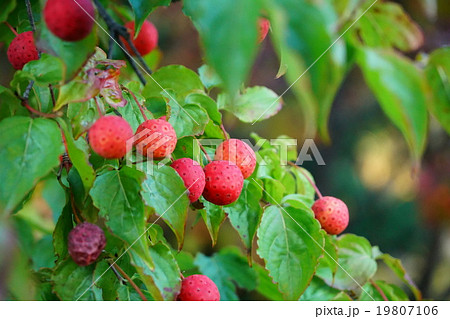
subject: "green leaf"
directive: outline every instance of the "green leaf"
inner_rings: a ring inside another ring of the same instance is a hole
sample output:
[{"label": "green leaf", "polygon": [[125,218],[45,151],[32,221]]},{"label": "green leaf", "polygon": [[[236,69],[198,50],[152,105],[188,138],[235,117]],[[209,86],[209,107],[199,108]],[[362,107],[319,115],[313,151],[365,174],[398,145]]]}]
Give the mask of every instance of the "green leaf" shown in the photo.
[{"label": "green leaf", "polygon": [[203,84],[208,90],[212,88],[221,86],[222,82],[219,76],[218,76],[213,68],[205,64],[198,69],[198,72],[201,80]]},{"label": "green leaf", "polygon": [[181,138],[187,136],[199,135],[203,134],[205,127],[209,120],[208,114],[203,108],[198,105],[194,104],[188,104],[181,106],[173,97],[174,95],[172,90],[170,90],[161,94],[167,99],[170,110],[169,112],[170,116],[168,121],[174,128],[177,134],[177,138]]},{"label": "green leaf", "polygon": [[218,109],[217,103],[211,98],[208,96],[203,94],[197,93],[192,93],[187,96],[185,100],[186,105],[187,104],[195,104],[201,107],[206,110],[210,119],[216,124],[220,125],[222,122],[222,116]]},{"label": "green leaf", "polygon": [[339,237],[336,243],[338,247],[338,261],[339,267],[334,277],[329,273],[325,277],[323,271],[320,275],[323,280],[329,285],[340,290],[357,290],[366,283],[369,279],[373,277],[377,269],[377,264],[372,255],[372,248],[367,239],[351,234],[347,234]]},{"label": "green leaf", "polygon": [[201,142],[197,141],[194,137],[187,136],[187,137],[182,138],[177,141],[176,147],[172,155],[174,159],[186,158],[190,158],[196,161],[201,164],[202,164],[202,153],[199,144]]},{"label": "green leaf", "polygon": [[300,209],[292,207],[281,208],[276,206],[270,206],[265,209],[257,234],[258,238],[258,246],[257,253],[265,262],[265,266],[273,280],[278,283],[279,289],[288,300],[297,300],[309,284],[316,270],[317,264],[322,252],[324,241],[322,232],[320,232],[320,225],[315,219],[311,210]]},{"label": "green leaf", "polygon": [[219,108],[229,111],[241,120],[241,121],[249,123],[261,121],[271,117],[278,113],[282,106],[282,99],[275,92],[268,88],[261,86],[257,86],[253,87],[247,88],[233,100],[229,100],[225,94],[221,94],[218,99]]},{"label": "green leaf", "polygon": [[136,260],[137,256],[133,255],[133,263],[137,266],[142,268],[142,274],[152,281],[154,285],[147,285],[150,293],[155,300],[176,300],[181,284],[180,270],[176,261],[170,249],[163,243],[160,242],[150,247],[149,251],[152,259],[155,265],[155,269],[152,271],[141,262]]},{"label": "green leaf", "polygon": [[104,260],[103,260],[96,263],[96,265],[93,277],[96,281],[95,286],[102,290],[102,299],[106,301],[115,301],[118,297],[118,290],[120,286],[119,282],[117,278],[112,269],[110,269],[110,264]]},{"label": "green leaf", "polygon": [[[116,108],[117,110],[122,116],[130,125],[132,128],[133,132],[135,132],[139,125],[145,121],[145,120],[140,110],[139,106],[131,96],[126,90],[123,94],[126,100],[127,100],[127,104],[123,107]],[[145,113],[148,119],[151,119],[152,117],[151,113],[145,110],[144,106],[143,108]],[[139,95],[133,92],[137,98],[139,102]]]},{"label": "green leaf", "polygon": [[73,140],[72,132],[68,128],[66,124],[63,120],[57,120],[60,126],[64,133],[66,143],[67,147],[67,152],[70,159],[73,165],[77,170],[83,184],[86,195],[94,183],[95,177],[95,173],[93,168],[89,162],[89,147],[82,138],[77,141]]},{"label": "green leaf", "polygon": [[116,170],[108,171],[97,177],[91,190],[90,194],[96,207],[99,208],[99,216],[106,218],[106,224],[113,233],[129,245],[132,245],[132,249],[144,260],[150,269],[154,269],[148,250],[148,239],[145,235],[146,229],[146,217],[144,213],[144,207],[140,194],[142,181],[144,177],[142,173],[129,167],[124,167],[120,170]]},{"label": "green leaf", "polygon": [[27,110],[21,105],[21,101],[15,95],[12,90],[2,86],[0,86],[0,121],[4,118],[9,117],[16,115],[23,115],[28,116],[29,114]]},{"label": "green leaf", "polygon": [[321,278],[334,278],[335,275],[338,269],[338,263],[337,265],[338,258],[338,254],[337,247],[334,242],[332,236],[325,234],[324,236],[325,240],[324,253],[322,258],[319,263],[317,270],[316,275]]},{"label": "green leaf", "polygon": [[51,33],[43,23],[41,25],[40,41],[44,47],[48,48],[48,52],[50,52],[61,59],[64,63],[66,68],[65,77],[66,82],[73,78],[76,74],[94,53],[98,40],[97,38],[96,25],[90,34],[82,40],[74,42],[69,42],[63,41]]},{"label": "green leaf", "polygon": [[[400,288],[392,284],[389,284],[383,281],[377,280],[375,283],[383,292],[386,297],[389,301],[409,301],[409,299],[405,292]],[[377,301],[384,301],[384,299],[378,290],[374,287],[372,283],[368,283],[362,288],[364,288],[359,299],[359,300],[364,301],[371,301],[374,299]]]},{"label": "green leaf", "polygon": [[133,11],[135,18],[135,28],[137,31],[135,35],[136,37],[140,30],[143,23],[150,13],[159,6],[168,6],[171,2],[171,0],[128,0],[128,1],[133,9]]},{"label": "green leaf", "polygon": [[9,14],[15,9],[16,5],[16,0],[8,0],[6,1],[2,1],[0,5],[0,23],[2,23],[6,21],[8,17]]},{"label": "green leaf", "polygon": [[206,207],[200,211],[201,215],[204,221],[210,235],[212,242],[212,246],[216,246],[218,235],[220,227],[226,217],[223,206],[218,206],[207,201],[204,201],[203,204]]},{"label": "green leaf", "polygon": [[273,204],[276,204],[281,202],[286,191],[286,190],[283,184],[278,180],[271,177],[262,177],[260,178],[264,185],[264,189],[265,191],[263,195],[264,200]]},{"label": "green leaf", "polygon": [[40,58],[29,62],[24,66],[23,70],[16,72],[14,81],[18,81],[21,79],[33,80],[37,85],[41,85],[47,88],[49,84],[55,85],[60,83],[64,78],[65,67],[61,59],[44,53],[42,53]]},{"label": "green leaf", "polygon": [[53,289],[60,299],[65,301],[86,300],[95,300],[95,296],[93,290],[88,290],[94,282],[93,275],[95,264],[84,267],[79,266],[69,258],[57,265],[53,273],[51,278],[54,283]]},{"label": "green leaf", "polygon": [[2,138],[0,141],[0,181],[0,211],[6,214],[11,213],[25,196],[36,184],[40,179],[48,174],[52,168],[58,165],[59,161],[59,156],[63,151],[63,147],[61,133],[56,123],[52,120],[39,118],[37,119],[15,116],[17,117],[7,118],[0,122],[0,135]]},{"label": "green leaf", "polygon": [[161,92],[165,92],[167,94],[167,89],[172,89],[172,97],[179,102],[183,101],[188,94],[196,92],[199,93],[203,93],[204,91],[203,85],[198,76],[195,72],[181,65],[170,65],[159,69],[154,73],[153,73],[151,78],[144,88],[142,94],[145,98],[154,97],[160,97]]},{"label": "green leaf", "polygon": [[382,254],[376,257],[377,260],[382,260],[397,276],[403,282],[410,288],[414,295],[417,300],[422,300],[422,294],[413,281],[406,271],[400,259],[395,258],[388,254]]},{"label": "green leaf", "polygon": [[250,70],[257,51],[257,22],[261,9],[261,0],[218,0],[214,1],[206,0],[184,0],[184,11],[191,19],[199,32],[205,51],[206,58],[210,66],[213,67],[222,80],[228,92],[234,95],[238,90],[240,86],[246,79]]},{"label": "green leaf", "polygon": [[299,300],[306,301],[329,301],[334,299],[340,292],[340,291],[325,284],[324,281],[317,277],[313,277],[312,281]]},{"label": "green leaf", "polygon": [[314,136],[318,127],[320,135],[324,141],[330,141],[327,124],[333,100],[345,74],[346,56],[346,48],[343,40],[335,42],[339,35],[337,31],[338,18],[333,7],[333,1],[312,2],[307,0],[277,0],[269,10],[269,14],[272,27],[271,39],[281,60],[279,76],[286,71],[286,78],[296,98],[296,105],[300,106],[305,120],[303,122],[306,135]]},{"label": "green leaf", "polygon": [[428,83],[432,90],[433,100],[428,106],[431,112],[441,124],[444,129],[450,134],[450,47],[444,47],[433,52],[429,57],[428,63],[425,69],[425,73],[427,78]]},{"label": "green leaf", "polygon": [[399,4],[391,2],[378,2],[363,15],[359,20],[351,29],[351,35],[355,41],[360,41],[366,46],[372,47],[395,48],[404,51],[414,51],[420,48],[424,41],[424,37],[420,28],[409,16],[402,8]]},{"label": "green leaf", "polygon": [[55,255],[58,257],[57,261],[60,261],[64,259],[68,256],[68,238],[69,232],[73,229],[72,212],[72,208],[70,204],[66,204],[58,220],[53,233],[53,243]]},{"label": "green leaf", "polygon": [[260,205],[260,201],[263,195],[261,186],[257,184],[256,180],[245,180],[241,194],[237,201],[230,205],[224,207],[224,211],[228,214],[228,217],[233,227],[235,228],[248,251],[250,254],[252,247],[253,239],[256,233],[263,211]]},{"label": "green leaf", "polygon": [[427,134],[427,125],[428,121],[427,110],[427,102],[426,89],[423,75],[417,67],[409,60],[393,53],[371,50],[373,49],[361,49],[358,54],[358,63],[362,70],[366,81],[378,100],[384,112],[390,119],[400,130],[404,136],[415,160],[419,160],[424,150]]},{"label": "green leaf", "polygon": [[146,179],[142,182],[142,196],[146,205],[153,208],[158,215],[166,222],[176,235],[179,249],[181,249],[184,240],[185,226],[187,215],[187,209],[189,205],[189,201],[186,188],[181,178],[174,169],[168,166],[158,167],[154,166],[146,175]]},{"label": "green leaf", "polygon": [[257,291],[262,295],[270,300],[278,301],[282,301],[284,298],[278,289],[278,286],[273,281],[268,272],[265,268],[258,264],[254,263],[253,266],[258,275],[258,282]]},{"label": "green leaf", "polygon": [[76,103],[70,103],[67,109],[67,115],[70,120],[74,137],[76,139],[90,128],[98,117],[99,117],[95,102],[92,98],[89,100],[84,102]]},{"label": "green leaf", "polygon": [[209,277],[218,287],[222,301],[229,301],[238,300],[238,297],[236,293],[236,286],[248,290],[255,290],[257,277],[255,270],[249,267],[246,258],[241,254],[237,248],[226,248],[210,257],[205,256],[201,253],[198,253],[195,259],[195,263],[200,269],[201,273]]}]

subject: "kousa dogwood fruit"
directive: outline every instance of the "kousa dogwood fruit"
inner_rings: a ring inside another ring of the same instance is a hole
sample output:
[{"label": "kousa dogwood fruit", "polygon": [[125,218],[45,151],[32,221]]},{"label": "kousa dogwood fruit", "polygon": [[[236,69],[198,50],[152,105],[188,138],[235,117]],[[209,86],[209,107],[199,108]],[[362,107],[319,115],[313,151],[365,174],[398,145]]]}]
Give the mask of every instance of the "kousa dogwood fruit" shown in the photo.
[{"label": "kousa dogwood fruit", "polygon": [[135,136],[135,144],[137,152],[144,156],[156,159],[165,157],[171,154],[174,150],[176,146],[177,140],[176,132],[170,123],[161,119],[151,119],[145,121],[137,128]]},{"label": "kousa dogwood fruit", "polygon": [[175,169],[184,182],[184,184],[188,191],[188,196],[191,203],[197,201],[202,194],[205,186],[205,175],[203,169],[199,163],[189,158],[181,158],[174,161],[170,166]]},{"label": "kousa dogwood fruit", "polygon": [[218,289],[215,283],[208,277],[204,275],[192,275],[182,280],[181,289],[177,299],[180,301],[220,301],[220,294]]},{"label": "kousa dogwood fruit", "polygon": [[81,266],[86,266],[91,264],[96,261],[106,244],[106,239],[103,230],[96,225],[86,222],[76,226],[75,228],[70,231],[68,238],[68,251],[75,263]]},{"label": "kousa dogwood fruit", "polygon": [[[155,26],[149,21],[145,20],[139,33],[137,37],[135,37],[135,25],[134,21],[130,21],[125,24],[126,29],[127,28],[131,38],[132,43],[133,43],[140,55],[144,56],[148,54],[152,51],[157,47],[158,39],[158,32]],[[125,41],[124,42],[127,50],[131,55],[135,55],[130,45]]]},{"label": "kousa dogwood fruit", "polygon": [[348,225],[349,221],[349,214],[347,206],[343,201],[334,197],[328,196],[324,196],[315,202],[312,207],[315,217],[320,223],[323,229],[328,233],[334,235],[340,234],[345,230]]},{"label": "kousa dogwood fruit", "polygon": [[238,199],[242,191],[244,178],[238,166],[230,161],[213,161],[204,167],[205,176],[205,187],[203,193],[203,197],[210,202],[217,205],[227,205],[232,203]]},{"label": "kousa dogwood fruit", "polygon": [[32,31],[28,31],[17,35],[12,41],[8,48],[7,53],[7,57],[13,68],[17,70],[21,70],[24,66],[28,62],[39,58]]},{"label": "kousa dogwood fruit", "polygon": [[[101,156],[108,159],[115,159],[122,158],[127,152],[127,141],[133,137],[133,132],[131,127],[127,121],[121,117],[113,115],[109,115],[100,117],[89,130],[88,137],[89,139],[89,143],[94,151]],[[133,144],[130,141],[130,146]]]},{"label": "kousa dogwood fruit", "polygon": [[219,145],[216,151],[214,159],[217,160],[222,160],[229,161],[234,163],[238,166],[242,173],[244,179],[249,177],[253,172],[255,168],[256,164],[256,156],[254,152],[250,146],[244,142],[240,140],[236,139],[228,139]]}]

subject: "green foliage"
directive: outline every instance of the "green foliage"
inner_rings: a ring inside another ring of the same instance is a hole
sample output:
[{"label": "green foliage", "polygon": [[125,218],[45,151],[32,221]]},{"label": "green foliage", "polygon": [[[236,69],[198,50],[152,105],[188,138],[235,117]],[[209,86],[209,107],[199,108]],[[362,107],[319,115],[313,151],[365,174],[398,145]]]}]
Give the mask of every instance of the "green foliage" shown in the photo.
[{"label": "green foliage", "polygon": [[[386,115],[402,133],[417,163],[426,147],[429,110],[449,133],[449,48],[438,49],[417,63],[397,52],[418,50],[423,40],[420,29],[399,5],[386,1],[375,4],[371,1],[243,0],[185,0],[183,10],[198,30],[207,62],[196,72],[180,65],[156,67],[162,52],[154,51],[144,59],[156,69],[143,85],[125,62],[107,58],[107,38],[95,27],[89,36],[78,42],[64,42],[49,32],[42,19],[37,19],[36,40],[42,52],[40,59],[29,63],[14,75],[9,88],[0,85],[0,266],[5,265],[7,281],[1,285],[7,288],[7,300],[142,300],[176,300],[183,277],[199,272],[211,278],[219,288],[222,300],[238,300],[253,296],[275,300],[407,300],[407,294],[398,286],[374,278],[378,262],[384,262],[419,301],[423,297],[399,260],[381,252],[364,238],[350,234],[331,236],[322,231],[311,209],[315,199],[314,178],[307,170],[285,162],[296,160],[296,150],[289,149],[286,158],[281,158],[277,146],[252,135],[260,147],[256,171],[245,183],[237,202],[221,207],[203,200],[190,204],[183,180],[168,164],[173,159],[189,157],[206,166],[207,158],[200,150],[202,140],[227,138],[220,111],[227,111],[243,122],[254,123],[274,116],[286,102],[302,109],[304,122],[298,125],[312,138],[318,132],[325,142],[330,140],[327,124],[334,98],[347,73],[357,65]],[[121,115],[134,130],[146,119],[165,116],[176,132],[178,141],[172,157],[161,161],[143,161],[132,151],[123,159],[106,160],[90,150],[88,129],[103,114]],[[263,86],[247,87],[247,80],[257,53],[258,18],[262,16],[268,17],[271,23],[270,39],[280,59],[279,77],[283,77],[294,96],[284,102],[284,94]],[[82,220],[97,224],[105,231],[107,245],[96,263],[82,268],[73,262],[67,250],[67,237],[72,228]],[[182,250],[184,241],[192,232],[185,226],[190,213],[197,214],[197,221],[204,222],[214,247],[220,239],[220,227],[228,218],[234,237],[242,242],[241,247],[216,249],[208,256],[201,252],[190,253],[194,240],[186,240],[188,249]],[[160,6],[169,6],[170,0],[130,1],[125,5],[101,1],[113,19],[133,17],[138,30],[150,13]],[[0,4],[0,22],[7,21],[20,31],[30,30],[24,3],[11,0]],[[34,200],[45,198],[52,216],[40,217],[33,208]],[[41,1],[31,1],[35,17],[40,17]],[[7,46],[12,39],[12,33],[0,37]],[[71,163],[57,161],[66,151]],[[23,96],[31,80],[34,84],[27,97]],[[206,146],[206,151],[211,157],[215,149]]]}]

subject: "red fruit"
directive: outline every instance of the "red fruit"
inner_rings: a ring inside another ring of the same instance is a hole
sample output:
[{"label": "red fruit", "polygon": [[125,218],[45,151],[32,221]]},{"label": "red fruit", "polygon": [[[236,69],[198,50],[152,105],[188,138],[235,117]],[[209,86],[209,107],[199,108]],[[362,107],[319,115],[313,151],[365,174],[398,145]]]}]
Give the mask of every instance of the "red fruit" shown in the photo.
[{"label": "red fruit", "polygon": [[[125,24],[125,26],[128,30],[133,43],[139,53],[143,56],[149,53],[156,48],[158,41],[158,32],[155,26],[149,21],[145,20],[139,33],[136,39],[135,36],[135,25],[134,21],[130,21]],[[134,56],[134,52],[126,41],[124,41],[127,51]]]},{"label": "red fruit", "polygon": [[84,39],[91,31],[94,23],[95,11],[91,0],[48,0],[46,3],[43,11],[44,19],[49,30],[55,35],[65,41],[78,41]]},{"label": "red fruit", "polygon": [[178,296],[178,300],[183,301],[220,301],[220,294],[218,289],[214,282],[211,279],[204,275],[192,275],[182,280],[181,288],[180,292]]},{"label": "red fruit", "polygon": [[339,234],[343,232],[347,226],[349,222],[349,214],[348,209],[345,203],[339,199],[330,196],[326,196],[319,199],[313,204],[312,209],[314,211],[316,219],[319,221],[322,227],[327,233],[335,235]]},{"label": "red fruit", "polygon": [[96,225],[85,222],[76,226],[69,234],[68,239],[68,251],[74,262],[81,266],[86,266],[95,262],[98,257],[101,253],[106,244],[106,239],[103,230]]},{"label": "red fruit", "polygon": [[32,31],[28,31],[20,34],[15,37],[8,48],[7,52],[7,56],[14,69],[21,70],[25,64],[32,60],[36,60],[39,58],[37,50],[35,44]]},{"label": "red fruit", "polygon": [[230,161],[234,163],[238,166],[242,173],[244,179],[249,177],[253,172],[255,168],[256,164],[256,157],[254,152],[250,146],[244,142],[236,139],[229,139],[220,144],[216,150],[215,156],[214,160],[221,160]]},{"label": "red fruit", "polygon": [[163,158],[171,154],[174,150],[176,146],[177,140],[176,132],[170,123],[161,119],[151,119],[144,122],[138,127],[135,135],[136,141],[135,140],[136,150],[143,155],[152,158]]},{"label": "red fruit", "polygon": [[203,192],[203,195],[206,200],[217,205],[227,205],[235,201],[239,198],[243,185],[243,176],[238,166],[231,162],[227,161],[214,161],[205,166],[204,170],[205,174],[205,188]]},{"label": "red fruit", "polygon": [[133,132],[131,127],[126,120],[121,117],[113,115],[100,117],[89,130],[89,142],[93,150],[102,157],[110,159],[115,159],[123,157],[127,152],[127,140],[133,137]]},{"label": "red fruit", "polygon": [[190,202],[192,203],[198,200],[200,196],[201,196],[205,186],[205,175],[202,168],[199,163],[189,158],[180,158],[172,163],[171,167],[175,169],[182,179],[186,188],[188,189]]},{"label": "red fruit", "polygon": [[258,28],[259,26],[258,33],[258,43],[260,43],[264,40],[268,33],[270,28],[270,23],[268,19],[264,18],[259,18],[258,21]]}]

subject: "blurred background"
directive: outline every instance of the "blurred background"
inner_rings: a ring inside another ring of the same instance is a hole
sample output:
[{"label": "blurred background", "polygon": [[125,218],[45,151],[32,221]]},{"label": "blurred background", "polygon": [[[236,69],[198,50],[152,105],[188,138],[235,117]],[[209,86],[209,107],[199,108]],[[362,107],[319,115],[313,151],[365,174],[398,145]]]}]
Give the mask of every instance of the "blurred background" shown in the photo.
[{"label": "blurred background", "polygon": [[[435,120],[431,119],[427,148],[419,171],[413,171],[406,143],[400,133],[385,117],[357,68],[348,74],[334,102],[329,124],[332,143],[328,145],[316,141],[326,165],[319,166],[313,162],[305,162],[304,167],[311,171],[322,193],[341,198],[349,207],[351,219],[347,232],[367,237],[373,245],[378,245],[381,250],[403,260],[405,266],[427,299],[450,300],[450,164],[450,138]],[[160,65],[181,64],[195,70],[204,63],[197,33],[188,18],[182,14],[180,1],[167,8],[158,8],[149,18],[159,29]],[[56,181],[50,179],[41,183],[28,204],[15,220],[18,231],[29,232],[29,223],[41,231],[40,239],[30,249],[38,252],[34,267],[45,266],[52,257],[42,254],[51,243],[51,231],[65,201],[64,194]],[[398,1],[421,27],[425,35],[425,43],[419,52],[411,52],[409,57],[414,58],[421,52],[428,53],[439,47],[450,44],[450,2],[446,0],[406,0]],[[262,137],[270,139],[285,135],[298,139],[300,148],[304,138],[299,127],[301,113],[288,92],[283,98],[285,102],[283,109],[273,118],[253,125],[241,123],[229,114],[225,114],[225,126],[232,136],[238,138],[248,138],[251,132],[256,132]],[[241,245],[237,235],[227,223],[222,226],[217,246],[213,248],[206,228],[202,222],[197,222],[196,214],[191,214],[184,249],[193,253],[199,251],[208,254],[230,244]],[[270,35],[262,44],[249,81],[251,85],[265,85],[280,94],[288,87],[283,78],[275,79],[279,63],[270,41]],[[14,71],[7,61],[6,50],[3,45],[0,49],[0,85],[8,86]]]}]

